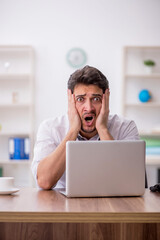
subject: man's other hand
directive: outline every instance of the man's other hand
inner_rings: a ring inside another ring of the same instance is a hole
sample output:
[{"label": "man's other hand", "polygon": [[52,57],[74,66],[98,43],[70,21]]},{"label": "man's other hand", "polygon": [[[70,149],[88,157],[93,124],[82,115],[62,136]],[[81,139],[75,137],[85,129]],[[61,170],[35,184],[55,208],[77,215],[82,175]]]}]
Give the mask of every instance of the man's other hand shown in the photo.
[{"label": "man's other hand", "polygon": [[80,117],[76,108],[75,99],[74,93],[73,95],[70,89],[68,89],[68,117],[70,126],[70,130],[71,128],[72,130],[77,132],[77,136],[81,128],[81,121]]},{"label": "man's other hand", "polygon": [[113,140],[113,138],[110,134],[107,127],[108,120],[109,114],[109,98],[110,94],[109,89],[106,89],[105,93],[103,95],[102,102],[102,106],[98,117],[96,123],[96,128],[100,137],[101,140]]}]

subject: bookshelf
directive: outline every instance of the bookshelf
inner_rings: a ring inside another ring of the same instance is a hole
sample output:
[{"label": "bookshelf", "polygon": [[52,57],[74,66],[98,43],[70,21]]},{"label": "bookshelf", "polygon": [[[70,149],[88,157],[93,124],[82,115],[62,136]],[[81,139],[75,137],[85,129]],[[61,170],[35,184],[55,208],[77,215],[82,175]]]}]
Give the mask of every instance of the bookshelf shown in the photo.
[{"label": "bookshelf", "polygon": [[[122,112],[124,116],[129,117],[135,120],[138,127],[140,133],[143,133],[143,135],[151,135],[151,136],[155,134],[160,136],[160,96],[159,92],[160,86],[160,47],[144,46],[130,46],[124,47],[123,82],[123,97]],[[139,94],[142,89],[148,89],[151,94],[151,100],[147,102],[141,102],[138,97]],[[152,73],[146,73],[145,70],[144,59],[153,59],[156,64],[153,69]]]},{"label": "bookshelf", "polygon": [[[15,185],[20,187],[32,185],[32,178],[30,170],[30,166],[32,157],[32,153],[34,137],[34,130],[33,126],[34,120],[34,49],[30,46],[0,46],[0,147],[0,165],[2,176],[11,176],[15,177]],[[9,138],[29,138],[30,144],[30,156],[28,160],[24,159],[10,160],[9,151]]]},{"label": "bookshelf", "polygon": [[[126,46],[123,50],[123,83],[122,106],[122,114],[126,117],[135,121],[137,125],[141,138],[147,141],[153,142],[157,141],[158,144],[154,145],[152,143],[150,147],[147,143],[147,145],[153,154],[146,155],[146,164],[149,166],[155,166],[156,168],[160,168],[160,154],[155,154],[155,150],[156,148],[160,149],[160,46]],[[147,89],[151,95],[151,100],[144,102],[140,101],[139,94],[143,89]],[[152,60],[156,63],[151,72],[146,72],[144,61],[148,59]]]}]

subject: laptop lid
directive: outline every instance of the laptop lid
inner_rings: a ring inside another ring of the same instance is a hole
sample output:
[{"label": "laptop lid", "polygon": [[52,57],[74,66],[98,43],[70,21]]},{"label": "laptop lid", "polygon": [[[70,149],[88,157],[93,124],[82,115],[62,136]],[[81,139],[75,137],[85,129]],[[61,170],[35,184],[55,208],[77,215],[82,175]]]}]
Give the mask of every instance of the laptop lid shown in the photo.
[{"label": "laptop lid", "polygon": [[66,196],[71,197],[90,197],[113,196],[139,196],[144,194],[145,188],[145,142],[140,140],[138,141],[121,141],[115,140],[113,141],[71,141],[67,142],[66,147]]}]

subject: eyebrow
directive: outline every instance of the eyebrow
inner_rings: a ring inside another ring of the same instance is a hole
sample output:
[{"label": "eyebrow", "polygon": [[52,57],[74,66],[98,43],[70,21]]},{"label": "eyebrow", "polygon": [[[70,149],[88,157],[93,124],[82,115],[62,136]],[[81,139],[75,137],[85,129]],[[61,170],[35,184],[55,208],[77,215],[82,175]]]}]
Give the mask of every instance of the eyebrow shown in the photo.
[{"label": "eyebrow", "polygon": [[[92,94],[93,97],[102,97],[102,95],[100,94]],[[81,95],[77,95],[76,98],[81,97],[87,96],[85,95],[87,94],[83,94]]]},{"label": "eyebrow", "polygon": [[76,98],[81,97],[83,97],[87,95],[85,94],[81,95],[77,95]]},{"label": "eyebrow", "polygon": [[102,97],[102,95],[100,94],[92,94],[92,96]]}]

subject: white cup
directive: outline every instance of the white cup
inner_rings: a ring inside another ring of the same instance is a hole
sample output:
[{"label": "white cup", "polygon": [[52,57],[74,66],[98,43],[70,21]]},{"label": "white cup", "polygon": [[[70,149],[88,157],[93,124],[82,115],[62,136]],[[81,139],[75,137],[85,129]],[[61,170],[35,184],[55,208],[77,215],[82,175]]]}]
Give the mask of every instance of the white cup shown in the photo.
[{"label": "white cup", "polygon": [[15,189],[14,184],[14,177],[0,177],[0,191],[12,190],[14,187]]}]

